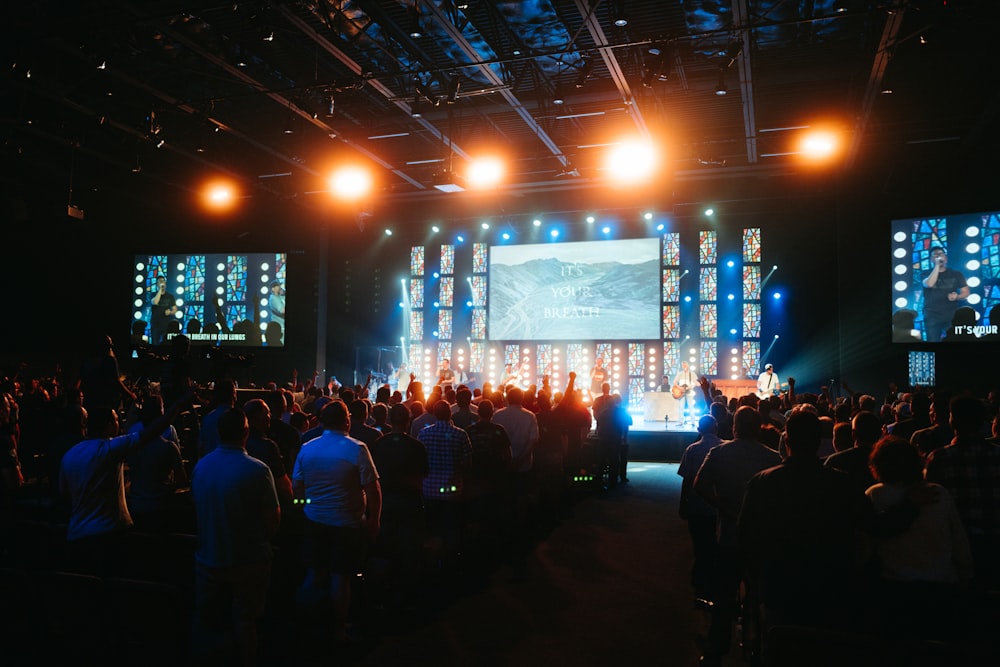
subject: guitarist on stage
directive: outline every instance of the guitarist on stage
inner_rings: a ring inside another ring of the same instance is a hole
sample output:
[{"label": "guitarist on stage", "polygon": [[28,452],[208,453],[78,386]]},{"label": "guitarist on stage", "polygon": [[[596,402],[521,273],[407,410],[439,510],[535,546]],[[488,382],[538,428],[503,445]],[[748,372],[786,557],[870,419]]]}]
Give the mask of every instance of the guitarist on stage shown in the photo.
[{"label": "guitarist on stage", "polygon": [[764,368],[764,372],[759,375],[757,382],[757,394],[759,398],[766,398],[773,395],[778,395],[780,391],[780,382],[776,373],[774,372],[772,363],[767,363]]},{"label": "guitarist on stage", "polygon": [[695,395],[694,389],[698,386],[698,381],[695,373],[691,370],[687,361],[681,361],[681,370],[675,375],[671,392],[672,396],[678,401],[680,409],[679,415],[682,423],[688,423],[694,421]]}]

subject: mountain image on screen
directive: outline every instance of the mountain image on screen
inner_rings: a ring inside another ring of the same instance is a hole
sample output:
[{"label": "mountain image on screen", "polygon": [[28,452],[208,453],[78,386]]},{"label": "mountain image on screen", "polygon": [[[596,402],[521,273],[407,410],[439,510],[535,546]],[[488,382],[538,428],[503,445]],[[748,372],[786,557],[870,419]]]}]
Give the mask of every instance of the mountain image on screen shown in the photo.
[{"label": "mountain image on screen", "polygon": [[569,261],[553,258],[531,259],[519,264],[492,264],[490,275],[490,338],[496,340],[566,340],[627,338],[634,339],[655,339],[660,337],[658,258],[636,263],[627,263],[610,259],[606,261]]}]

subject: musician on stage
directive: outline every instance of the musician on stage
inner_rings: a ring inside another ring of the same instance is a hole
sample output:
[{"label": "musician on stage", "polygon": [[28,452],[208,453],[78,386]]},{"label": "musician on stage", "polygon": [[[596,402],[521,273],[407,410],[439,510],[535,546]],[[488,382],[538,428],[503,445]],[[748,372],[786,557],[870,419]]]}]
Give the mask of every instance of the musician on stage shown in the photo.
[{"label": "musician on stage", "polygon": [[675,375],[671,391],[673,397],[678,401],[680,410],[679,415],[682,423],[693,423],[695,417],[694,412],[696,397],[695,388],[699,386],[696,374],[691,370],[687,361],[682,361],[680,371]]},{"label": "musician on stage", "polygon": [[602,385],[609,380],[607,368],[604,365],[604,359],[601,357],[596,357],[595,366],[591,368],[590,373],[591,385],[590,390],[592,398],[597,397],[602,391]]},{"label": "musician on stage", "polygon": [[774,372],[772,363],[767,363],[764,368],[764,372],[759,375],[757,382],[757,393],[758,397],[763,398],[773,395],[778,395],[780,390],[780,381],[778,375]]},{"label": "musician on stage", "polygon": [[450,366],[450,359],[442,359],[441,366],[438,370],[438,385],[443,389],[446,387],[454,387],[455,379],[455,372]]}]

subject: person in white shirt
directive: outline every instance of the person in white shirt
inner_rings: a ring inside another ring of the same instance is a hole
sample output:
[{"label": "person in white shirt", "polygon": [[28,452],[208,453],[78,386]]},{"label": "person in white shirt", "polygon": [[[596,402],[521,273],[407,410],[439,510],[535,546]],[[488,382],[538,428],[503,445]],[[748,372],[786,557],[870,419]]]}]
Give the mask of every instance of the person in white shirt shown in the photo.
[{"label": "person in white shirt", "polygon": [[763,398],[769,396],[778,394],[780,385],[780,381],[778,375],[774,372],[772,363],[766,363],[764,372],[759,375],[757,382],[757,393],[758,397]]},{"label": "person in white shirt", "polygon": [[698,385],[696,374],[691,370],[687,361],[681,361],[681,370],[675,375],[671,391],[675,399],[678,400],[680,409],[679,414],[682,423],[687,423],[692,422],[694,418],[695,400],[695,390]]}]

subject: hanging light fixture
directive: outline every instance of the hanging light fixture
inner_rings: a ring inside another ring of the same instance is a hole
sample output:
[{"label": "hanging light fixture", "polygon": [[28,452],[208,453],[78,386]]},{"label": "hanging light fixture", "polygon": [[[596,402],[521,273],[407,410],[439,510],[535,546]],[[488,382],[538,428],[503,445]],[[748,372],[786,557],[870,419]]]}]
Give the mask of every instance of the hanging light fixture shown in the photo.
[{"label": "hanging light fixture", "polygon": [[416,0],[408,7],[409,21],[409,36],[414,39],[418,39],[423,37],[423,32],[420,11]]},{"label": "hanging light fixture", "polygon": [[616,27],[624,27],[628,25],[629,20],[625,8],[625,0],[612,0],[610,4],[610,10],[613,23]]}]

